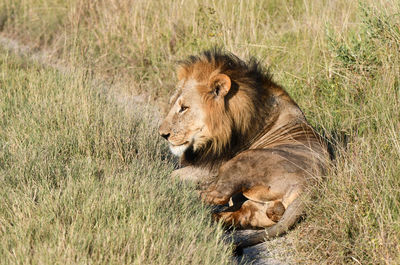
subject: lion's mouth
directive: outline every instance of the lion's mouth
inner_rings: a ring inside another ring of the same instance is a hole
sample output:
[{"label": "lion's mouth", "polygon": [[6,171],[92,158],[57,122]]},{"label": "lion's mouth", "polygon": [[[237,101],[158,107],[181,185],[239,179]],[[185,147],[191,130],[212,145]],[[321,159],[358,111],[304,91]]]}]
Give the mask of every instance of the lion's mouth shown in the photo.
[{"label": "lion's mouth", "polygon": [[[195,131],[190,138],[190,140],[184,141],[178,144],[170,141],[169,143],[171,152],[177,156],[181,156],[186,150],[195,144],[197,138],[199,133],[203,130],[203,128],[199,128],[201,129]],[[188,137],[185,138],[188,139]]]},{"label": "lion's mouth", "polygon": [[180,144],[175,144],[170,142],[170,145],[173,147],[177,147],[184,146],[189,144],[189,141],[186,141]]}]

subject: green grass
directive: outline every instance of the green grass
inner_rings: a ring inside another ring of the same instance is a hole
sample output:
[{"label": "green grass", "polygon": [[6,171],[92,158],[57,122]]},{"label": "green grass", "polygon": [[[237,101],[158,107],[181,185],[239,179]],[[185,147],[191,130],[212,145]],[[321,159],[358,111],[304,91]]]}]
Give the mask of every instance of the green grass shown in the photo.
[{"label": "green grass", "polygon": [[170,180],[169,175],[172,169],[172,161],[160,142],[149,110],[139,105],[141,115],[126,111],[115,104],[87,73],[80,72],[62,73],[35,65],[1,51],[0,56],[0,198],[0,263],[37,264],[206,264],[228,264],[230,257],[229,246],[224,245],[220,239],[222,228],[211,224],[207,208],[201,205],[197,197],[190,189]]},{"label": "green grass", "polygon": [[[151,115],[147,117],[124,110],[98,92],[98,79],[105,80],[104,84],[119,83],[109,89],[131,94],[144,93],[156,106],[166,101],[176,81],[173,75],[175,61],[214,45],[222,46],[242,57],[255,56],[270,67],[276,81],[284,86],[299,104],[312,124],[329,137],[342,133],[348,136],[348,146],[337,149],[337,158],[326,179],[313,189],[314,197],[310,202],[306,220],[289,237],[295,241],[294,250],[299,263],[327,263],[400,264],[400,79],[400,6],[398,1],[313,1],[309,0],[279,1],[150,1],[118,0],[93,2],[84,0],[0,0],[0,27],[5,35],[47,52],[50,58],[77,70],[66,75],[50,69],[44,69],[3,54],[1,96],[1,141],[0,158],[2,189],[7,195],[0,218],[8,221],[8,226],[0,223],[3,256],[20,263],[27,257],[64,261],[76,257],[93,258],[95,262],[106,256],[117,263],[137,256],[138,249],[146,251],[144,256],[152,258],[151,263],[167,263],[185,253],[182,263],[191,255],[212,260],[216,254],[205,255],[206,250],[221,254],[220,263],[228,262],[226,246],[215,247],[220,230],[209,224],[207,210],[201,206],[189,187],[182,187],[167,180],[172,167],[166,148],[158,142]],[[76,219],[62,216],[73,208],[67,205],[55,215],[47,212],[60,203],[75,204],[85,216],[92,200],[103,221],[93,225],[90,218]],[[188,235],[197,253],[152,247],[152,240],[172,240],[166,245],[176,250],[185,245],[178,235],[161,237],[175,232]],[[54,252],[43,254],[43,244],[53,245]],[[161,205],[144,208],[146,200],[140,196],[152,196],[151,205]],[[113,209],[136,209],[118,212],[105,213],[108,204]],[[168,204],[169,214],[163,215],[159,209]],[[46,206],[38,207],[35,200],[45,200]],[[104,246],[102,242],[112,242],[113,248]],[[188,215],[192,218],[186,222],[179,219]],[[83,186],[91,192],[77,192]],[[111,214],[112,222],[102,219]],[[133,227],[148,227],[137,232]],[[47,197],[38,192],[47,189]],[[143,219],[144,216],[155,216],[152,220]],[[54,216],[58,222],[43,217]],[[173,223],[186,227],[175,229]],[[110,227],[114,227],[119,232],[111,233]],[[139,225],[132,226],[136,219],[140,220]],[[6,227],[15,233],[4,232]],[[76,221],[78,225],[65,227]],[[69,188],[75,195],[65,192]],[[32,221],[33,229],[26,224]],[[176,195],[183,188],[183,195]],[[83,258],[75,262],[85,262]]]}]

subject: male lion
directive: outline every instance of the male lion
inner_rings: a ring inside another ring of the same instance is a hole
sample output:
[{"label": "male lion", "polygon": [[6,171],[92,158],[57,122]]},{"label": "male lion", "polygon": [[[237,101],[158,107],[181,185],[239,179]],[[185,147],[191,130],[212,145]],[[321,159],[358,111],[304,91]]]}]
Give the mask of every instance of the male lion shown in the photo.
[{"label": "male lion", "polygon": [[327,164],[328,158],[327,148],[321,138],[308,123],[298,106],[283,89],[272,81],[270,75],[262,69],[259,63],[254,59],[244,62],[233,54],[214,49],[189,58],[181,63],[178,68],[178,81],[177,89],[171,100],[172,107],[159,129],[161,136],[168,140],[172,153],[180,158],[181,167],[172,174],[184,180],[194,180],[202,183],[201,198],[206,202],[217,205],[230,204],[228,208],[213,215],[227,224],[239,227],[264,228],[238,244],[243,247],[261,242],[267,237],[273,237],[285,233],[301,216],[304,206],[299,196],[316,177],[322,175]]}]

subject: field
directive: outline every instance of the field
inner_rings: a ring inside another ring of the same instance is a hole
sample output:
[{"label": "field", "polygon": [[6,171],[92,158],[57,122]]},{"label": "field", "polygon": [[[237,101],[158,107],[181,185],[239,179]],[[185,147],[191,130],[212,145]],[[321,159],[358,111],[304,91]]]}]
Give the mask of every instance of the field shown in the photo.
[{"label": "field", "polygon": [[394,0],[382,1],[312,1],[308,0],[262,1],[176,1],[112,0],[104,1],[72,0],[0,0],[0,35],[15,40],[46,56],[40,60],[14,54],[0,47],[0,263],[35,264],[71,263],[140,264],[231,264],[231,247],[221,241],[222,228],[210,221],[208,208],[200,203],[192,187],[171,181],[168,176],[176,163],[157,133],[157,122],[175,85],[174,64],[186,56],[214,46],[220,46],[244,58],[256,57],[273,73],[275,81],[285,87],[320,133],[331,139],[336,152],[336,157],[326,178],[313,189],[305,220],[287,236],[294,243],[290,250],[298,263],[331,264],[400,264],[400,3]]}]

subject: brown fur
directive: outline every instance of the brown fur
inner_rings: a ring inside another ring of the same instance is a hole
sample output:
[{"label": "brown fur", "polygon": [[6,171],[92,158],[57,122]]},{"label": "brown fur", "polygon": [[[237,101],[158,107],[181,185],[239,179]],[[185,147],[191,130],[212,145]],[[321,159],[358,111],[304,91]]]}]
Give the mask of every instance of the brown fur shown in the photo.
[{"label": "brown fur", "polygon": [[227,211],[214,215],[228,224],[244,227],[270,227],[263,236],[250,238],[241,244],[246,245],[255,243],[270,235],[275,236],[283,233],[293,225],[302,212],[302,207],[298,197],[308,185],[312,185],[314,179],[324,173],[328,156],[326,147],[319,136],[307,122],[303,114],[297,105],[283,89],[272,81],[270,75],[260,67],[259,63],[253,59],[246,63],[234,55],[216,50],[204,52],[200,55],[190,57],[181,63],[178,70],[179,85],[175,94],[171,99],[172,108],[160,127],[160,134],[169,140],[173,152],[180,156],[183,168],[173,173],[182,179],[196,179],[204,184],[201,194],[202,200],[214,204],[226,204],[237,194],[243,194],[245,201]]}]

